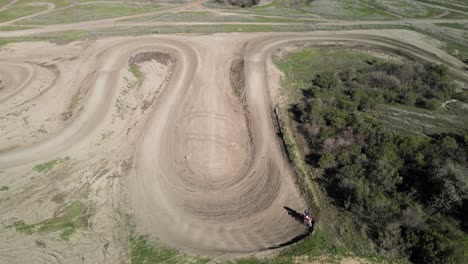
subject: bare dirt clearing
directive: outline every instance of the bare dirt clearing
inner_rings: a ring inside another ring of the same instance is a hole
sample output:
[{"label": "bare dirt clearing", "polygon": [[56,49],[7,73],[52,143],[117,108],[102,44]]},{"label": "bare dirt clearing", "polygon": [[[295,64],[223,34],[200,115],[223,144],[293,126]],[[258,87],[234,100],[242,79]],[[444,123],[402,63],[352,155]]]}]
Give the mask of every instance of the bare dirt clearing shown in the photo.
[{"label": "bare dirt clearing", "polygon": [[[131,38],[123,37],[56,45],[48,43],[21,43],[8,45],[0,51],[2,87],[0,95],[4,109],[0,118],[2,152],[0,156],[0,186],[7,186],[8,190],[0,192],[2,229],[0,262],[24,263],[32,252],[37,255],[38,263],[52,262],[63,263],[115,263],[128,258],[125,252],[125,219],[124,202],[128,191],[130,213],[134,215],[139,231],[151,234],[176,247],[208,255],[248,253],[282,246],[307,231],[290,218],[282,206],[301,209],[306,206],[294,182],[293,174],[274,127],[267,69],[268,58],[279,49],[302,43],[358,43],[371,46],[383,51],[446,64],[459,79],[467,80],[464,64],[442,51],[420,34],[399,30],[362,31],[279,34],[275,33],[160,36]],[[80,216],[87,216],[65,242],[60,240],[64,230],[44,231],[41,224],[63,216],[69,205],[82,202]],[[244,58],[245,87],[238,98],[232,90],[230,76],[232,61]],[[46,126],[44,135],[31,139],[42,126]],[[6,115],[7,111],[20,113],[16,115]]]}]

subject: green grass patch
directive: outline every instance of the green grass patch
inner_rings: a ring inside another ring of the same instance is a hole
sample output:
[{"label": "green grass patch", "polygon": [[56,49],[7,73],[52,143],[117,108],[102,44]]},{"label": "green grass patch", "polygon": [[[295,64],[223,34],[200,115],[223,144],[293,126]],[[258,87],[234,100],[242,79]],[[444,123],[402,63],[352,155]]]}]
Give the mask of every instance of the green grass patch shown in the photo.
[{"label": "green grass patch", "polygon": [[370,1],[366,1],[369,5],[378,6],[379,8],[388,12],[404,18],[428,18],[442,14],[443,14],[444,10],[437,8],[425,6],[417,2],[409,0],[380,0],[378,1],[372,0]]},{"label": "green grass patch", "polygon": [[329,72],[341,68],[348,68],[353,66],[358,67],[362,67],[366,65],[366,61],[374,61],[379,59],[375,57],[361,52],[352,51],[345,49],[313,48],[305,49],[289,54],[286,59],[276,59],[275,62],[278,67],[284,74],[282,82],[283,95],[289,95],[289,97],[293,102],[300,95],[302,87],[310,80],[311,76],[325,72]]},{"label": "green grass patch", "polygon": [[380,19],[385,20],[399,18],[378,5],[372,4],[367,1],[339,0],[325,0],[306,1],[308,0],[298,1],[274,0],[271,4],[263,6],[253,6],[249,8],[244,8],[221,4],[211,1],[204,4],[206,7],[227,9],[231,12],[237,12],[247,14],[253,14],[274,15],[286,17],[313,17],[318,18],[318,16],[337,19]]},{"label": "green grass patch", "polygon": [[33,167],[34,170],[40,173],[49,171],[56,165],[64,162],[69,160],[69,157],[65,157],[64,159],[60,158],[53,160],[40,164],[37,165]]},{"label": "green grass patch", "polygon": [[87,223],[86,216],[84,215],[86,207],[85,204],[79,201],[75,201],[64,209],[63,213],[59,217],[52,218],[40,223],[38,230],[40,232],[49,232],[61,230],[60,237],[65,240],[68,240],[70,236],[79,228],[86,227]]},{"label": "green grass patch", "polygon": [[271,15],[287,17],[313,17],[314,15],[303,10],[299,8],[289,8],[287,1],[281,0],[274,0],[271,4],[264,6],[253,6],[249,8],[243,8],[236,6],[221,4],[217,3],[214,1],[209,1],[204,3],[204,5],[210,8],[222,9],[226,9],[232,12],[244,14],[252,14]]},{"label": "green grass patch", "polygon": [[445,48],[450,54],[456,57],[466,64],[468,64],[468,46],[452,42],[448,42],[450,43],[446,43]]},{"label": "green grass patch", "polygon": [[60,231],[60,237],[64,240],[69,240],[69,238],[78,228],[82,228],[87,226],[86,206],[83,202],[79,201],[75,201],[64,208],[62,212],[57,216],[38,223],[32,224],[27,224],[22,220],[16,221],[11,225],[6,227],[15,228],[16,231],[27,234],[32,234],[36,232],[51,232]]},{"label": "green grass patch", "polygon": [[299,32],[325,30],[335,30],[337,31],[359,29],[406,29],[410,31],[411,27],[404,25],[387,25],[383,24],[365,25],[336,26],[330,25],[299,24],[292,25],[219,25],[215,27],[211,25],[177,26],[159,26],[125,27],[121,27],[92,30],[75,30],[47,33],[24,37],[18,37],[0,38],[0,46],[17,42],[46,41],[59,43],[68,42],[86,39],[94,39],[112,36],[139,36],[151,34],[195,33],[208,33],[231,32]]},{"label": "green grass patch", "polygon": [[345,255],[344,249],[331,243],[330,238],[325,235],[324,233],[319,230],[317,230],[314,235],[310,236],[303,240],[285,249],[280,252],[279,257],[284,257],[305,256],[316,257],[325,255],[332,256],[339,256]]},{"label": "green grass patch", "polygon": [[416,1],[430,4],[444,7],[449,9],[465,11],[466,12],[468,12],[468,6],[456,5],[446,1],[442,0],[435,1],[431,0],[416,0]]},{"label": "green grass patch", "polygon": [[303,8],[304,11],[320,15],[327,18],[340,19],[378,19],[385,20],[398,19],[398,17],[391,13],[386,10],[382,5],[368,1],[363,1],[343,0],[339,1],[335,0],[329,1],[320,0],[318,1],[313,1],[310,5]]},{"label": "green grass patch", "polygon": [[143,77],[143,75],[138,66],[134,64],[130,64],[129,66],[129,70],[134,76],[136,78],[139,80],[141,80]]},{"label": "green grass patch", "polygon": [[439,18],[448,19],[467,19],[468,17],[468,16],[462,13],[456,12],[452,12],[452,11],[448,13],[448,14],[441,17]]},{"label": "green grass patch", "polygon": [[36,13],[47,9],[47,7],[43,6],[18,6],[18,5],[9,8],[3,11],[0,11],[0,22],[6,22],[22,17]]},{"label": "green grass patch", "polygon": [[125,16],[134,14],[147,13],[161,10],[161,6],[154,4],[126,4],[118,3],[120,4],[112,3],[94,3],[92,4],[88,4],[70,7],[32,18],[20,21],[16,24],[39,25],[46,25],[53,24],[70,23],[95,20]]},{"label": "green grass patch", "polygon": [[0,31],[12,31],[21,30],[32,29],[36,27],[22,26],[0,26]]},{"label": "green grass patch", "polygon": [[11,225],[6,227],[11,227],[15,228],[16,231],[21,233],[28,234],[32,234],[34,231],[34,226],[32,225],[28,225],[22,220],[18,220],[20,221],[16,221]]},{"label": "green grass patch", "polygon": [[446,45],[441,48],[453,56],[457,58],[466,64],[468,64],[468,43],[465,39],[456,37],[456,36],[447,33],[442,30],[429,30],[425,28],[418,27],[417,25],[412,25],[411,30],[415,31],[441,41]]},{"label": "green grass patch", "polygon": [[[170,260],[174,260],[179,257],[180,254],[178,250],[164,247],[160,246],[156,246],[156,244],[150,241],[148,236],[143,236],[133,235],[130,237],[131,251],[131,264],[150,263],[161,263],[166,262]],[[170,261],[173,263],[178,263],[174,262]]]},{"label": "green grass patch", "polygon": [[153,15],[124,20],[122,21],[184,21],[207,22],[251,22],[266,23],[271,22],[298,23],[305,22],[300,20],[290,18],[272,17],[255,16],[238,14],[229,14],[223,15],[207,11],[198,12],[194,11],[183,11],[185,12],[170,13]]},{"label": "green grass patch", "polygon": [[439,134],[450,133],[461,134],[468,130],[468,105],[461,102],[454,102],[447,105],[447,109],[440,107],[436,110],[432,111],[411,106],[401,105],[382,105],[378,106],[378,110],[374,114],[377,118],[388,126],[398,131],[411,134]]},{"label": "green grass patch", "polygon": [[[299,256],[302,261],[311,261],[319,259],[328,263],[339,263],[342,258],[349,255],[342,248],[332,244],[327,236],[319,230],[315,234],[304,239],[299,242],[288,247],[280,251],[278,255],[272,258],[257,258],[253,257],[226,262],[232,264],[288,264],[297,263],[298,258]],[[303,262],[308,263],[310,262]]]},{"label": "green grass patch", "polygon": [[436,23],[435,25],[443,27],[447,27],[459,29],[468,30],[468,26],[467,24],[455,23]]},{"label": "green grass patch", "polygon": [[187,255],[178,251],[177,249],[169,247],[163,244],[152,239],[147,235],[141,235],[136,233],[134,226],[130,226],[130,231],[129,241],[130,247],[130,254],[131,264],[138,264],[161,263],[183,264],[187,263],[200,264],[204,264],[210,262],[211,260],[207,258],[203,258],[192,256]]},{"label": "green grass patch", "polygon": [[0,7],[2,7],[11,2],[13,0],[0,0]]}]

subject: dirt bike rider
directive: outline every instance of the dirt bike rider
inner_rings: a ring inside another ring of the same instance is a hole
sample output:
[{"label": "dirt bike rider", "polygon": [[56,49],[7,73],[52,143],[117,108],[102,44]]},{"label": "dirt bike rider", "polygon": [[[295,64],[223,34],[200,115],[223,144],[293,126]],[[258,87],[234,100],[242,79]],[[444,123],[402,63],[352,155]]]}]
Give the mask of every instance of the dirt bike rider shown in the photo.
[{"label": "dirt bike rider", "polygon": [[311,229],[312,227],[312,220],[310,208],[306,208],[308,209],[305,209],[304,214],[304,221]]}]

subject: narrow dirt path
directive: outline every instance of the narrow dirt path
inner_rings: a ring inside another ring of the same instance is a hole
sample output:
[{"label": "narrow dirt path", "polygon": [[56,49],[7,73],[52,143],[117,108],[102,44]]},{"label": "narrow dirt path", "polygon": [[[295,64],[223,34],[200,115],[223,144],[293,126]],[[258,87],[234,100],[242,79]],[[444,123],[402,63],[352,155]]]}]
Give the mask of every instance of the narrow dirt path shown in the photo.
[{"label": "narrow dirt path", "polygon": [[15,19],[11,20],[6,22],[0,23],[0,26],[10,25],[15,23],[19,21],[35,17],[42,15],[47,14],[51,12],[55,9],[55,4],[47,2],[35,2],[25,5],[26,6],[47,6],[47,9],[43,11],[38,12],[30,15],[25,16]]}]

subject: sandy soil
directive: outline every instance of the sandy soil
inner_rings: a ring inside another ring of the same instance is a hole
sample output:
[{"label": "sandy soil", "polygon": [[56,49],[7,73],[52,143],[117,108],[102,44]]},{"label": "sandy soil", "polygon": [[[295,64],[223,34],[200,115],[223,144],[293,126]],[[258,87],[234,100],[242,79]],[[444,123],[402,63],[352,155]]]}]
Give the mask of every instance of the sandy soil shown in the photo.
[{"label": "sandy soil", "polygon": [[[128,261],[126,214],[132,215],[140,232],[150,234],[175,247],[206,255],[243,254],[276,248],[305,233],[305,228],[290,218],[282,206],[302,210],[306,205],[295,183],[295,179],[274,127],[272,95],[269,80],[280,73],[267,69],[268,59],[279,50],[302,43],[357,43],[390,53],[447,64],[456,78],[466,81],[468,77],[461,62],[437,48],[438,44],[417,33],[399,30],[356,31],[343,32],[285,33],[189,35],[108,38],[95,41],[74,42],[64,45],[48,43],[20,43],[8,45],[0,50],[0,110],[0,186],[9,186],[8,190],[0,192],[0,249],[0,263],[113,263]],[[66,242],[59,239],[56,232],[25,234],[7,227],[19,219],[29,224],[37,223],[60,214],[67,205],[78,199],[86,205],[86,227],[80,229]],[[231,62],[241,57],[245,62],[245,88],[240,97],[235,96],[230,83]],[[64,156],[69,158],[47,172],[34,171],[33,166]],[[144,76],[141,80],[128,71],[130,63],[135,63]]]}]

